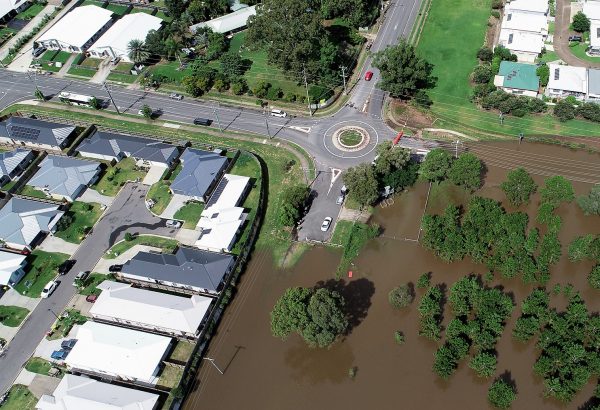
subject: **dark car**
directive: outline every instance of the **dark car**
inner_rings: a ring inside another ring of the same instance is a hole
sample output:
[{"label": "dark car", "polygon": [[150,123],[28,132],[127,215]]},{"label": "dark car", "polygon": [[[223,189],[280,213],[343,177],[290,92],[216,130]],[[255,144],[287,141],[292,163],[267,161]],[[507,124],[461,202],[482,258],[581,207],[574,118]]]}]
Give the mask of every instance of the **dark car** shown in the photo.
[{"label": "dark car", "polygon": [[46,48],[44,47],[37,47],[32,50],[32,54],[34,58],[36,58],[42,55],[46,50]]},{"label": "dark car", "polygon": [[581,42],[583,40],[582,36],[578,35],[571,35],[573,36],[569,36],[568,41],[573,42]]},{"label": "dark car", "polygon": [[69,339],[67,340],[63,340],[61,343],[61,349],[64,350],[70,350],[73,348],[77,341],[76,339]]},{"label": "dark car", "polygon": [[91,294],[87,296],[85,300],[90,303],[94,303],[97,300],[98,296],[99,295]]},{"label": "dark car", "polygon": [[52,355],[51,353],[51,358],[55,360],[64,360],[67,356],[69,352],[64,350],[56,350],[58,351],[53,351]]},{"label": "dark car", "polygon": [[119,264],[114,264],[116,265],[111,265],[109,268],[109,272],[113,273],[117,272],[121,272],[123,265]]},{"label": "dark car", "polygon": [[66,260],[58,267],[58,271],[60,275],[64,275],[68,273],[69,271],[73,266],[76,262],[75,260]]},{"label": "dark car", "polygon": [[212,122],[211,120],[203,118],[195,118],[193,122],[196,126],[197,125],[209,126]]}]

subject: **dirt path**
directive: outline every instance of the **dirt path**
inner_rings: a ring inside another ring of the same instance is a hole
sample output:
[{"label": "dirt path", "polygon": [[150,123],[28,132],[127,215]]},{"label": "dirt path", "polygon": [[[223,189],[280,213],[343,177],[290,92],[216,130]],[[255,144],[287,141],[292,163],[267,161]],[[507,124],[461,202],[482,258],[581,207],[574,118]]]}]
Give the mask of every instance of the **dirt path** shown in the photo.
[{"label": "dirt path", "polygon": [[555,26],[554,41],[553,43],[555,51],[560,58],[569,65],[590,68],[600,68],[600,63],[594,63],[580,59],[572,54],[568,42],[568,38],[571,33],[569,29],[570,21],[570,12],[571,4],[570,0],[556,0],[556,9]]}]

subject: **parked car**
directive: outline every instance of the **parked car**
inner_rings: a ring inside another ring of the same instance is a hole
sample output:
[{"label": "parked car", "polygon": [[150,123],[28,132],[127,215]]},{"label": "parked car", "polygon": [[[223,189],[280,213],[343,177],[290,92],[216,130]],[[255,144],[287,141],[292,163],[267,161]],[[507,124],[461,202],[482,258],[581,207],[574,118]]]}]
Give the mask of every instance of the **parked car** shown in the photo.
[{"label": "parked car", "polygon": [[66,339],[68,340],[63,340],[61,343],[61,349],[64,350],[70,350],[73,348],[77,341],[77,339]]},{"label": "parked car", "polygon": [[109,272],[113,273],[121,271],[123,266],[122,264],[114,264],[116,265],[111,265],[109,268]]},{"label": "parked car", "polygon": [[338,205],[342,205],[344,201],[344,195],[339,195],[336,200],[336,204]]},{"label": "parked car", "polygon": [[121,58],[119,57],[113,57],[110,62],[112,64],[116,64],[114,65],[118,64]]},{"label": "parked car", "polygon": [[58,267],[58,271],[60,275],[66,275],[74,265],[76,262],[76,260],[75,260],[70,259],[65,261]]},{"label": "parked car", "polygon": [[277,109],[272,109],[271,112],[271,116],[283,118],[287,117],[287,113],[281,110]]},{"label": "parked car", "polygon": [[51,353],[51,358],[55,360],[64,360],[67,356],[69,352],[64,350],[56,350],[58,351],[53,351],[52,355]]},{"label": "parked car", "polygon": [[166,226],[170,228],[174,228],[177,229],[181,227],[182,225],[180,221],[174,220],[167,220],[166,222]]},{"label": "parked car", "polygon": [[150,209],[155,205],[155,201],[152,199],[149,199],[145,200],[146,207],[149,209]]},{"label": "parked car", "polygon": [[331,224],[332,220],[332,218],[330,217],[326,217],[323,222],[321,226],[321,231],[325,232],[328,231],[329,228]]},{"label": "parked car", "polygon": [[179,101],[183,99],[184,98],[183,95],[176,93],[170,93],[169,96],[170,99],[178,100]]},{"label": "parked car", "polygon": [[196,125],[211,126],[209,125],[213,122],[211,120],[203,118],[195,118],[193,122]]},{"label": "parked car", "polygon": [[79,286],[79,283],[85,281],[88,277],[90,273],[89,271],[80,271],[76,276],[74,279],[73,284],[75,287]]},{"label": "parked car", "polygon": [[371,80],[373,76],[373,72],[369,71],[368,70],[365,74],[365,81],[369,81]]},{"label": "parked car", "polygon": [[58,285],[57,281],[52,280],[46,284],[41,293],[41,298],[48,298],[54,291]]},{"label": "parked car", "polygon": [[98,296],[99,295],[91,294],[86,296],[86,301],[90,303],[94,303],[97,300]]},{"label": "parked car", "polygon": [[570,37],[569,35],[568,41],[573,42],[581,42],[583,40],[582,36],[578,35],[571,35]]},{"label": "parked car", "polygon": [[40,57],[46,50],[46,48],[44,47],[36,47],[38,48],[33,48],[32,52],[32,56],[35,58]]}]

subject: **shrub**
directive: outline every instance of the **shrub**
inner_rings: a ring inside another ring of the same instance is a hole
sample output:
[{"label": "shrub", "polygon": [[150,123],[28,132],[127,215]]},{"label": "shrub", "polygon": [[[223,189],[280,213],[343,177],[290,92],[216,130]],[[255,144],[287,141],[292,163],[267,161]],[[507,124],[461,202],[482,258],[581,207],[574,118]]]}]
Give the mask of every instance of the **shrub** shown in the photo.
[{"label": "shrub", "polygon": [[500,12],[496,10],[492,10],[491,13],[492,16],[498,19],[500,18]]},{"label": "shrub", "polygon": [[493,0],[492,3],[492,9],[501,9],[503,6],[503,1],[501,0]]},{"label": "shrub", "polygon": [[232,92],[236,95],[241,95],[248,91],[247,81],[243,78],[237,78],[231,82],[231,88]]},{"label": "shrub", "polygon": [[270,87],[271,89],[271,84],[267,82],[263,81],[259,81],[261,82],[257,83],[253,90],[252,90],[254,95],[258,98],[265,98],[268,93]]},{"label": "shrub", "polygon": [[280,99],[283,95],[283,92],[281,88],[279,87],[276,88],[270,87],[267,92],[266,98],[270,100],[276,100]]},{"label": "shrub", "polygon": [[398,309],[406,307],[412,303],[414,299],[414,292],[411,286],[407,284],[403,284],[391,290],[388,296],[389,303],[395,308]]},{"label": "shrub", "polygon": [[480,84],[484,84],[490,82],[494,75],[492,71],[491,66],[485,65],[479,65],[475,67],[475,68],[472,74],[472,79],[474,83]]},{"label": "shrub", "polygon": [[536,69],[536,74],[539,76],[540,80],[540,84],[545,87],[548,83],[549,79],[549,67],[547,64],[543,64]]},{"label": "shrub", "polygon": [[416,287],[420,289],[428,288],[430,285],[430,273],[428,272],[424,273],[419,277],[419,278],[417,282]]},{"label": "shrub", "polygon": [[488,391],[488,399],[491,404],[495,407],[502,409],[508,409],[516,398],[516,394],[512,386],[500,379],[498,379],[491,385]]},{"label": "shrub", "polygon": [[405,338],[403,332],[399,331],[395,331],[394,334],[394,339],[397,344],[400,345],[404,344],[405,340]]},{"label": "shrub", "polygon": [[560,121],[563,122],[573,119],[575,116],[575,109],[572,104],[565,100],[560,100],[554,107],[553,112],[555,116],[557,116]]},{"label": "shrub", "polygon": [[595,289],[600,289],[600,265],[598,265],[593,268],[588,277],[588,281],[591,287]]},{"label": "shrub", "polygon": [[477,58],[482,61],[485,62],[491,62],[494,56],[493,52],[489,47],[485,46],[481,48],[480,48],[477,53]]}]

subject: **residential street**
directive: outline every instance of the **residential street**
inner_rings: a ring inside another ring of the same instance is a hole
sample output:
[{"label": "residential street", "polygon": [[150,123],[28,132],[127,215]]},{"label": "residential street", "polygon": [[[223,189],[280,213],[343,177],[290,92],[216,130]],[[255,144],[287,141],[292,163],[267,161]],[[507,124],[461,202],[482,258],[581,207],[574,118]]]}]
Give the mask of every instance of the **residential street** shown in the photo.
[{"label": "residential street", "polygon": [[571,33],[569,29],[570,21],[570,14],[571,4],[570,0],[556,0],[555,32],[554,35],[554,50],[563,61],[569,65],[591,68],[600,68],[600,63],[593,63],[589,61],[583,60],[573,55],[570,49],[568,39],[570,34],[576,34],[575,32]]}]

